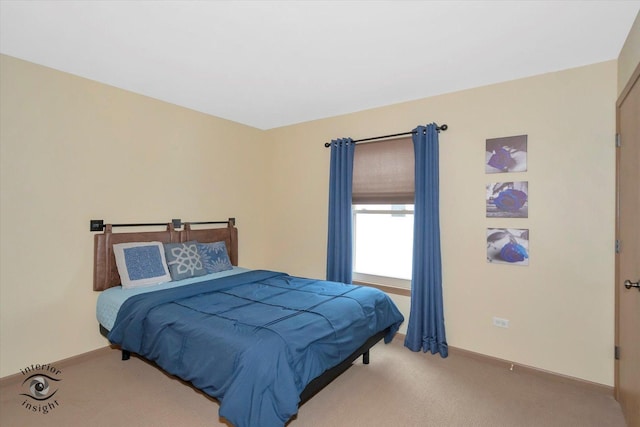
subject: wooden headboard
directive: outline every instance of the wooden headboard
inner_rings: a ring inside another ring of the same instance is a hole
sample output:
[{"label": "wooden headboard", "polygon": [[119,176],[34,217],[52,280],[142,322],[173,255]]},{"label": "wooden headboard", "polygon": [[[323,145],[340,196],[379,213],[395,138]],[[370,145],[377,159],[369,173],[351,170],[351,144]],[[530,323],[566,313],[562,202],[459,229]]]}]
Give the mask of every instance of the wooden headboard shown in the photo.
[{"label": "wooden headboard", "polygon": [[226,227],[199,229],[194,229],[190,223],[184,223],[184,230],[175,230],[173,223],[168,223],[164,231],[127,232],[119,233],[112,233],[112,224],[105,224],[104,232],[94,236],[94,268],[93,291],[102,291],[121,284],[121,280],[117,268],[112,245],[118,243],[158,241],[164,243],[175,243],[196,240],[202,243],[207,243],[221,241],[225,242],[230,260],[233,266],[238,266],[238,232],[234,221],[230,218]]}]

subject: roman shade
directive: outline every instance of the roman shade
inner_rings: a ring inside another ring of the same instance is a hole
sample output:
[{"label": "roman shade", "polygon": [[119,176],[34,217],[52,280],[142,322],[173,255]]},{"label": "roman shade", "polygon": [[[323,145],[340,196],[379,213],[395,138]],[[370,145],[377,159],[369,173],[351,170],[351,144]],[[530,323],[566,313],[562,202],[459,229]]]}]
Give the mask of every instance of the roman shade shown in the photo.
[{"label": "roman shade", "polygon": [[414,204],[414,150],[411,136],[411,137],[356,144],[354,156],[352,199],[352,204]]}]

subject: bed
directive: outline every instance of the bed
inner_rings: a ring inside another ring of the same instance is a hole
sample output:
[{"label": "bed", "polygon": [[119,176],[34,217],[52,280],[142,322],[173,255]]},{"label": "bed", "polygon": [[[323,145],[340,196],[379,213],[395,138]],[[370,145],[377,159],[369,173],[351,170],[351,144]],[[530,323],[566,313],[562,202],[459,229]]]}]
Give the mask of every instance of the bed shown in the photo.
[{"label": "bed", "polygon": [[[369,349],[381,340],[389,343],[404,319],[387,295],[373,288],[291,276],[285,273],[267,270],[250,270],[238,266],[238,232],[231,218],[223,227],[197,228],[187,222],[180,231],[171,222],[161,231],[114,233],[111,225],[104,225],[104,232],[94,235],[94,290],[100,292],[97,309],[100,332],[116,347],[122,350],[123,361],[132,353],[151,361],[167,372],[189,382],[220,402],[220,415],[237,427],[282,426],[297,413],[298,407],[343,372],[361,355],[364,363],[369,363]],[[167,246],[191,242],[224,245],[231,265],[225,270],[149,286],[125,288],[119,274],[117,256],[122,247],[135,242],[159,242]]]}]

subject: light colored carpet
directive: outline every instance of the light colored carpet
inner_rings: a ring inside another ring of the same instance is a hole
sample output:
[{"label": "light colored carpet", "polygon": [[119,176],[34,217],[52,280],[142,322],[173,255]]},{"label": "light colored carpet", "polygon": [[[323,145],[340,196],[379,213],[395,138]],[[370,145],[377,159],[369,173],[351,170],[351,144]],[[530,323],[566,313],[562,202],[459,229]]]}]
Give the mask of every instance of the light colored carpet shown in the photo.
[{"label": "light colored carpet", "polygon": [[[392,426],[553,427],[579,426],[584,427],[624,427],[625,423],[619,405],[609,393],[509,369],[459,354],[452,354],[446,360],[429,354],[413,353],[396,341],[388,345],[380,343],[371,350],[371,364],[363,365],[360,359],[346,372],[300,408],[299,412],[286,427]],[[218,416],[218,403],[190,386],[165,374],[155,366],[135,357],[123,363],[119,351],[106,349],[95,356],[64,367],[55,397],[59,405],[47,414],[28,411],[22,404],[25,399],[20,382],[5,382],[0,389],[0,426],[18,426],[154,426],[231,426]]]}]

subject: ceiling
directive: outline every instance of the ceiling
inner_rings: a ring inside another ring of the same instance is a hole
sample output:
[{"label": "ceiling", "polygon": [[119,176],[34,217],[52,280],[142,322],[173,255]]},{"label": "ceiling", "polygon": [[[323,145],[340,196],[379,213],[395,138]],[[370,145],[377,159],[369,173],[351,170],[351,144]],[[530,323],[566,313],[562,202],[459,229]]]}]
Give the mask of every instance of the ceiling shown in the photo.
[{"label": "ceiling", "polygon": [[617,58],[640,7],[639,1],[252,1],[1,1],[0,6],[0,53],[5,54],[260,129],[273,128],[599,62]]}]

